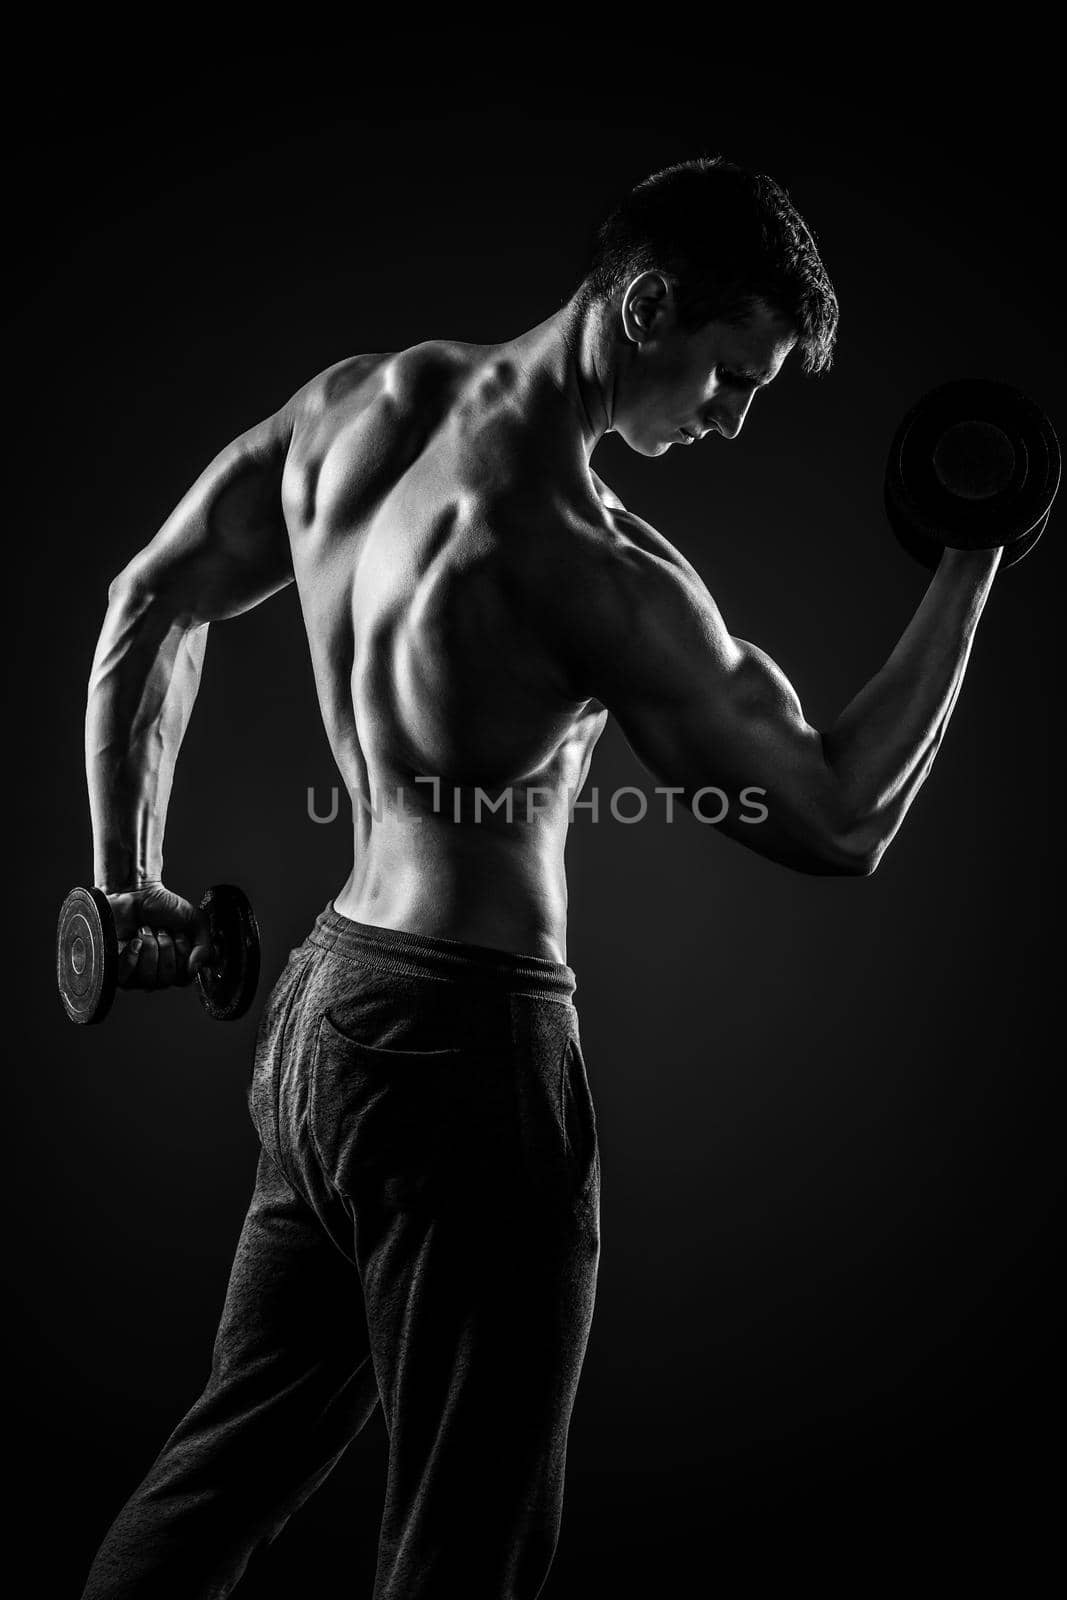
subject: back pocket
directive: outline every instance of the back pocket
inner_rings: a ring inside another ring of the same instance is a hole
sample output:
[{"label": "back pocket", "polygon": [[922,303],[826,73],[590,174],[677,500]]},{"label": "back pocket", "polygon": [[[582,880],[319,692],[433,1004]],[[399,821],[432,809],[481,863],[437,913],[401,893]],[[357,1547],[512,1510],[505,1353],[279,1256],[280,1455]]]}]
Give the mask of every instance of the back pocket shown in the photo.
[{"label": "back pocket", "polygon": [[339,1192],[352,1201],[377,1201],[389,1208],[410,1208],[425,1200],[464,1195],[481,1186],[487,1163],[487,1142],[492,1143],[492,1078],[483,1055],[465,1046],[428,1050],[388,1049],[351,1039],[324,1013],[318,1027],[312,1067],[309,1114],[312,1139],[326,1177]]}]

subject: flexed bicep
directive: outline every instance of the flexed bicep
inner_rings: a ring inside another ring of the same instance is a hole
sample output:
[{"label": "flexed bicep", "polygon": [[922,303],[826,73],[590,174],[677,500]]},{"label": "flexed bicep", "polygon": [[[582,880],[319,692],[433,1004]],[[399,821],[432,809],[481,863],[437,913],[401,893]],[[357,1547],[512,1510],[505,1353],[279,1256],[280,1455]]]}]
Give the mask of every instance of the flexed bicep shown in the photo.
[{"label": "flexed bicep", "polygon": [[[678,790],[691,807],[702,790],[718,789],[730,803],[718,829],[772,859],[808,872],[831,873],[853,871],[838,783],[825,757],[821,734],[805,720],[798,696],[783,673],[762,650],[730,635],[713,599],[697,573],[663,541],[650,547],[615,547],[600,566],[599,580],[591,586],[581,645],[583,684],[615,717],[635,754],[659,784]],[[740,802],[745,792],[760,796],[758,823]]]}]

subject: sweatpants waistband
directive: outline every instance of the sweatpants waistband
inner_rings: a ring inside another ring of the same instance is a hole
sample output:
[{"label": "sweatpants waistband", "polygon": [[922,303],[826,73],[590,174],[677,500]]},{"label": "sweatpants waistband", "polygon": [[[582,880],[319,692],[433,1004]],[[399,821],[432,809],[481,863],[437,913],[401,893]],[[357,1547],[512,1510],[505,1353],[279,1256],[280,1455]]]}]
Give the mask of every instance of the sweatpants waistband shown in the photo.
[{"label": "sweatpants waistband", "polygon": [[487,947],[361,923],[337,913],[331,901],[318,916],[307,942],[384,970],[411,976],[455,980],[471,979],[491,982],[507,990],[518,991],[572,1004],[577,978],[571,966],[526,954],[515,954]]}]

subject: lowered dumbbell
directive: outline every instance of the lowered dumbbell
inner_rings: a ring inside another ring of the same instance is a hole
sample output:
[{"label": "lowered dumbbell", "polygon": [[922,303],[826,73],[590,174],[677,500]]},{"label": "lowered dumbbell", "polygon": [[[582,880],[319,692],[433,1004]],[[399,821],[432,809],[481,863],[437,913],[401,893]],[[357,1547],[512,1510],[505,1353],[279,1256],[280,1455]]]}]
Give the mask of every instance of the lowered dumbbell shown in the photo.
[{"label": "lowered dumbbell", "polygon": [[905,416],[892,441],[886,469],[885,504],[891,526],[902,546],[928,568],[936,567],[945,548],[976,550],[1003,546],[1000,571],[1016,563],[1033,548],[1046,526],[1060,480],[1061,459],[1056,430],[1038,406],[1023,393],[1007,384],[979,379],[950,381],[926,394]]},{"label": "lowered dumbbell", "polygon": [[[81,1025],[103,1022],[112,1004],[117,984],[119,949],[114,916],[106,895],[97,888],[75,887],[65,898],[59,916],[56,949],[57,986],[68,1019]],[[260,940],[257,922],[248,898],[234,885],[221,884],[208,888],[198,908],[207,916],[212,959],[195,974],[200,1001],[213,1020],[235,1021],[247,1012],[256,992],[260,968]]]}]

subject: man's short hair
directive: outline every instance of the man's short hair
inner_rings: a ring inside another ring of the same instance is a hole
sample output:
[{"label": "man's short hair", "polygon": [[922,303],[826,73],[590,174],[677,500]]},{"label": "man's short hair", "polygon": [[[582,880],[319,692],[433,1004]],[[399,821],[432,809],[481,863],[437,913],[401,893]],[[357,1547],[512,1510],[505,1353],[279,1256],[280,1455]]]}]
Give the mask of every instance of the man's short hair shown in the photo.
[{"label": "man's short hair", "polygon": [[793,323],[805,371],[818,372],[830,366],[838,320],[838,301],[811,234],[782,187],[765,174],[755,174],[721,157],[700,157],[662,169],[637,184],[596,230],[579,294],[583,305],[606,299],[645,270],[659,270],[676,278],[680,326],[691,331],[714,319],[735,323],[744,321],[760,300]]}]

